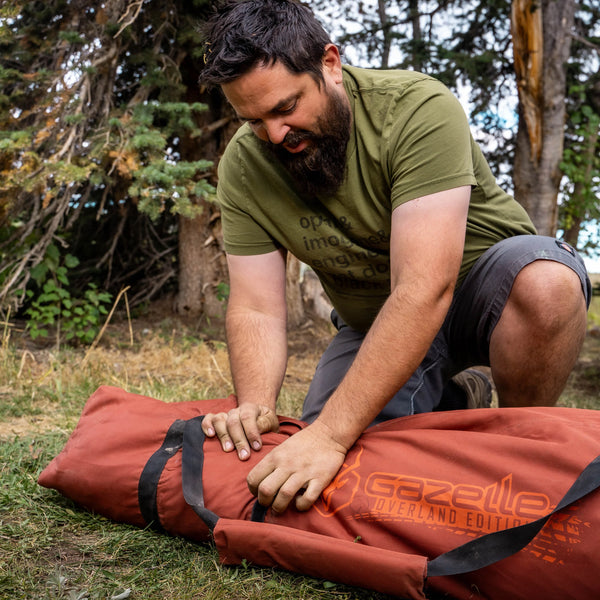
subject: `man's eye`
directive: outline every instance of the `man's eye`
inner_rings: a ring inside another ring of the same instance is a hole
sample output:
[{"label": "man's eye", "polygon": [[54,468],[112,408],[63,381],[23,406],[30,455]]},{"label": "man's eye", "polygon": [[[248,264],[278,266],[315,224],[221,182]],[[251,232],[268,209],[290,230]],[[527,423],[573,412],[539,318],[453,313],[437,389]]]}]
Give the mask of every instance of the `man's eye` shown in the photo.
[{"label": "man's eye", "polygon": [[279,113],[280,112],[282,114],[289,114],[293,112],[296,108],[297,103],[295,102],[293,103],[287,107],[280,109]]}]

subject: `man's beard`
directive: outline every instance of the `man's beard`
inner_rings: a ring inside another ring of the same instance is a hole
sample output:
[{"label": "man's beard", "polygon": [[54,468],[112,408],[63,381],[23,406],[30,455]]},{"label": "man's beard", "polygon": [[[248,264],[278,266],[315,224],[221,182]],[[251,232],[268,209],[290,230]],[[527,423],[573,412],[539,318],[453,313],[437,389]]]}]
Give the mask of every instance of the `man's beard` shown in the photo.
[{"label": "man's beard", "polygon": [[282,144],[274,144],[267,142],[268,146],[291,174],[299,191],[312,196],[330,196],[335,194],[345,179],[346,169],[346,151],[350,136],[351,112],[344,98],[335,93],[330,93],[325,113],[316,118],[317,132],[305,131],[290,131],[286,136],[284,142],[290,146],[296,146],[304,140],[310,140],[310,144],[299,153],[292,153],[286,150]]}]

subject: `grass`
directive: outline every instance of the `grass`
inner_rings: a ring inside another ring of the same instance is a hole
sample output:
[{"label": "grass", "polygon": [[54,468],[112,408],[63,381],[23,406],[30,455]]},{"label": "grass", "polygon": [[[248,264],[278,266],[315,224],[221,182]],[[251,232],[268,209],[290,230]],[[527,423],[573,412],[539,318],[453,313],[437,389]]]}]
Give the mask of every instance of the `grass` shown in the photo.
[{"label": "grass", "polygon": [[[102,383],[169,401],[226,397],[231,391],[226,351],[218,326],[209,333],[168,318],[154,320],[135,322],[135,334],[130,338],[127,323],[111,325],[97,349],[60,349],[34,346],[16,330],[5,329],[0,350],[0,599],[131,599],[138,600],[190,599],[223,600],[378,599],[384,596],[325,581],[307,578],[276,570],[250,567],[228,568],[219,565],[214,547],[110,522],[103,517],[87,513],[57,493],[37,486],[38,474],[61,449],[77,421],[86,399]],[[314,326],[299,333],[292,344],[290,366],[284,387],[280,412],[296,416],[318,355],[326,341],[327,327]],[[600,338],[588,334],[582,354],[559,404],[600,409]],[[595,298],[590,315],[590,328],[600,326],[600,298]]]}]

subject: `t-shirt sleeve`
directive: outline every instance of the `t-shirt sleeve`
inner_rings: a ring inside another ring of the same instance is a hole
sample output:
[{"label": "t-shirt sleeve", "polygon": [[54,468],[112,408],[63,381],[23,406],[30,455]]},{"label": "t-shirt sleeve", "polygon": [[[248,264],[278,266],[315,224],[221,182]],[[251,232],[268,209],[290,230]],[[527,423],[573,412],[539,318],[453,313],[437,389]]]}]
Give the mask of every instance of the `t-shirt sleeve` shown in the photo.
[{"label": "t-shirt sleeve", "polygon": [[235,136],[226,149],[219,163],[218,168],[217,200],[220,205],[224,244],[226,252],[236,255],[251,255],[264,254],[278,249],[279,245],[268,233],[251,215],[247,208],[250,202],[251,187],[248,183],[247,165],[240,155]]},{"label": "t-shirt sleeve", "polygon": [[[396,110],[389,113],[393,121],[384,129],[390,132],[387,142],[387,147],[391,184],[391,196],[392,208],[419,197],[466,185],[475,186],[476,182],[471,151],[471,134],[464,110],[453,94],[442,84],[434,80],[424,80],[414,84],[414,88],[398,100]],[[424,93],[422,86],[429,88]],[[397,119],[392,115],[401,115]]]}]

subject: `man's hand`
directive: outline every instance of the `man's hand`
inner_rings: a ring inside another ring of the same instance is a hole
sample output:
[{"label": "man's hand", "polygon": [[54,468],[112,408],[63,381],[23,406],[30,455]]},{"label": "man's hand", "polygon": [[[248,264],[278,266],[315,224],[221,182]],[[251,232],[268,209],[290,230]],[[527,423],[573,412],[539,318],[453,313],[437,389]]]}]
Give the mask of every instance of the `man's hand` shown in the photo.
[{"label": "man's hand", "polygon": [[268,407],[251,403],[246,403],[227,412],[207,414],[203,419],[202,428],[206,436],[211,437],[217,436],[224,451],[229,452],[236,449],[240,460],[247,460],[250,456],[250,447],[256,451],[262,449],[261,433],[276,432],[279,428],[279,423],[275,412]]},{"label": "man's hand", "polygon": [[264,506],[271,505],[274,512],[283,512],[294,498],[297,510],[308,510],[335,476],[343,464],[347,450],[344,446],[334,440],[329,429],[317,421],[295,434],[270,452],[248,475],[247,480],[250,490]]}]

